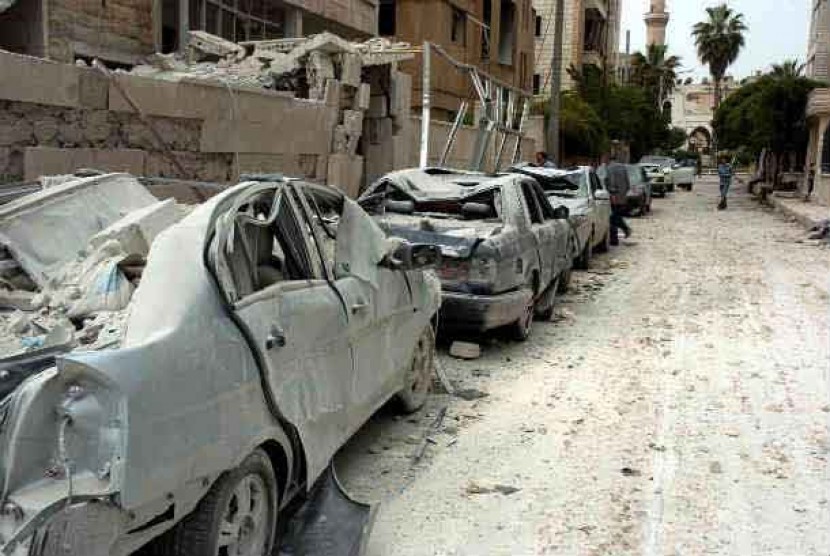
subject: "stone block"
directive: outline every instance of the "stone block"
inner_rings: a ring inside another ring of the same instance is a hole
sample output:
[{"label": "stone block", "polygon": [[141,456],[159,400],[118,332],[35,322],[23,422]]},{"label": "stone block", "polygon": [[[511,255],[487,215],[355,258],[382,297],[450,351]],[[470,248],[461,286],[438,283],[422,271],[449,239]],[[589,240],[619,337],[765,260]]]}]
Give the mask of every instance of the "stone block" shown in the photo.
[{"label": "stone block", "polygon": [[408,73],[397,71],[392,74],[392,78],[390,94],[390,113],[397,118],[409,118],[411,110],[412,78]]},{"label": "stone block", "polygon": [[347,132],[352,135],[360,135],[363,130],[363,117],[364,113],[362,111],[354,110],[343,110],[343,124],[346,128]]},{"label": "stone block", "polygon": [[335,127],[333,134],[331,152],[339,154],[348,154],[349,138],[346,128],[342,124]]},{"label": "stone block", "polygon": [[328,79],[326,82],[324,96],[324,102],[326,106],[333,107],[339,107],[342,87],[340,81],[333,79]]},{"label": "stone block", "polygon": [[233,154],[225,153],[204,153],[176,151],[172,152],[185,171],[185,175],[181,175],[180,171],[161,151],[147,152],[144,174],[148,176],[168,177],[200,180],[210,182],[224,183],[229,181],[232,174],[233,162]]},{"label": "stone block", "polygon": [[365,136],[368,143],[375,145],[391,141],[394,132],[393,127],[393,122],[392,118],[371,118],[366,120],[366,129]]},{"label": "stone block", "polygon": [[24,179],[33,180],[43,175],[70,174],[81,168],[92,168],[109,172],[126,172],[141,176],[144,170],[146,153],[142,150],[132,149],[113,150],[88,148],[68,149],[45,147],[29,147],[24,150]]},{"label": "stone block", "polygon": [[381,118],[389,116],[389,103],[387,95],[373,95],[370,99],[369,106],[367,110],[367,116],[370,118]]},{"label": "stone block", "polygon": [[95,109],[107,109],[108,105],[109,87],[109,79],[99,71],[94,69],[79,68],[79,103],[81,107]]},{"label": "stone block", "polygon": [[17,116],[7,111],[0,111],[0,146],[10,146],[32,144],[34,143],[33,128],[32,123],[26,118]]},{"label": "stone block", "polygon": [[478,359],[481,355],[481,349],[479,344],[459,341],[456,341],[451,344],[450,351],[450,355],[456,358],[468,360]]},{"label": "stone block", "polygon": [[365,111],[369,109],[372,96],[371,95],[371,86],[367,83],[361,83],[361,84],[357,91],[354,102],[354,109],[357,110]]},{"label": "stone block", "polygon": [[340,57],[341,72],[340,79],[344,84],[356,88],[360,86],[361,82],[362,63],[360,58],[357,54],[347,53],[342,53]]},{"label": "stone block", "polygon": [[155,238],[164,230],[179,221],[183,215],[172,198],[146,207],[133,211],[92,237],[89,242],[90,246],[95,250],[110,241],[117,241],[126,254],[134,254],[146,257]]},{"label": "stone block", "polygon": [[79,68],[72,65],[61,64],[42,59],[0,51],[0,99],[59,106],[76,107],[80,105],[79,76]]},{"label": "stone block", "polygon": [[362,184],[363,172],[363,157],[343,154],[331,154],[328,158],[328,166],[327,183],[332,186],[336,187],[352,198],[356,198],[359,196]]}]

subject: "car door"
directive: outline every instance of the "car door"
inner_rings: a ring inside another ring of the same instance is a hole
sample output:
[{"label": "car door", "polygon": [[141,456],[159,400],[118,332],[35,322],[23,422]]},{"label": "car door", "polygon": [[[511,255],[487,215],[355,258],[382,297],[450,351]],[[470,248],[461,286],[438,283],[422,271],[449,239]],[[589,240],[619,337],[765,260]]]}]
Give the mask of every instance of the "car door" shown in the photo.
[{"label": "car door", "polygon": [[219,280],[239,320],[243,323],[251,342],[267,368],[267,388],[281,414],[296,427],[303,444],[310,479],[314,480],[325,468],[333,455],[351,434],[348,417],[350,408],[359,401],[354,391],[355,370],[349,338],[349,319],[339,294],[312,264],[310,236],[302,223],[298,204],[288,195],[284,184],[264,184],[254,188],[248,198],[240,198],[218,222],[213,249],[213,258]]},{"label": "car door", "polygon": [[[608,195],[603,183],[595,171],[589,170],[591,187],[591,197],[594,203],[594,207],[593,214],[595,230],[595,239],[599,242],[606,236],[610,228],[611,205],[610,200],[610,195]],[[601,199],[597,198],[597,193],[601,191],[605,192]]]},{"label": "car door", "polygon": [[544,290],[553,278],[556,265],[556,239],[555,224],[544,214],[542,202],[547,204],[540,187],[534,180],[522,179],[520,185],[523,199],[529,211],[530,223],[530,229],[535,241],[539,264],[540,292]]},{"label": "car door", "polygon": [[[340,296],[346,309],[348,337],[354,360],[355,369],[351,386],[354,403],[348,410],[348,430],[353,434],[400,386],[404,366],[408,362],[417,337],[413,325],[413,298],[404,272],[385,268],[379,264],[386,254],[387,244],[386,236],[373,220],[353,201],[343,198],[338,207],[315,198],[310,189],[298,198],[303,206],[320,261],[321,271],[329,277]],[[325,220],[337,225],[325,226]],[[304,186],[297,184],[298,192]]]}]

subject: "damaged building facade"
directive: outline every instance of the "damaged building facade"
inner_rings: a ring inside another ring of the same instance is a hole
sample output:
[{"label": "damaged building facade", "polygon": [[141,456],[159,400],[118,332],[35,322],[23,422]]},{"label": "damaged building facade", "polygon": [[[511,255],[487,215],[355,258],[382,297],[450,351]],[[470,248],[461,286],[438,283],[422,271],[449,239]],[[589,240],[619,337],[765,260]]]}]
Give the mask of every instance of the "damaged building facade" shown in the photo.
[{"label": "damaged building facade", "polygon": [[238,0],[232,3],[215,0],[109,0],[105,2],[81,0],[5,0],[0,5],[0,49],[71,63],[77,58],[97,58],[113,63],[131,65],[139,63],[143,57],[158,52],[167,53],[185,48],[188,31],[201,30],[235,42],[300,37],[328,31],[350,39],[365,39],[376,33],[376,0],[340,0],[336,1],[306,0]]}]

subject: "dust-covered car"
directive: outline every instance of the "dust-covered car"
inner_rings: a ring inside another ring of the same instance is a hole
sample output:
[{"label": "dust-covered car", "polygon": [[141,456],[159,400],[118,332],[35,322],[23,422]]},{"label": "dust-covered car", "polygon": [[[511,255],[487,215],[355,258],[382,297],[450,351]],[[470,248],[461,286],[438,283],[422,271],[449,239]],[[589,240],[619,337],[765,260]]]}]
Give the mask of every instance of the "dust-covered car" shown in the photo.
[{"label": "dust-covered car", "polygon": [[577,236],[579,255],[574,263],[575,268],[582,269],[588,268],[593,251],[606,251],[610,244],[610,197],[604,186],[592,168],[587,166],[563,170],[523,165],[514,167],[510,170],[534,177],[545,192],[552,206],[566,206],[569,210],[569,220]]},{"label": "dust-covered car", "polygon": [[646,175],[650,182],[653,196],[665,197],[670,192],[674,191],[674,183],[671,168],[661,166],[655,163],[640,163],[639,166],[645,171]]},{"label": "dust-covered car", "polygon": [[0,487],[2,491],[0,542],[3,554],[126,555],[152,541],[154,554],[185,555],[245,554],[251,556],[270,554],[277,541],[277,518],[292,500],[305,493],[327,467],[333,454],[384,402],[397,395],[404,408],[412,411],[425,402],[433,368],[434,317],[440,302],[440,285],[433,273],[415,269],[436,262],[435,249],[391,241],[357,204],[333,189],[294,181],[244,182],[212,198],[155,238],[140,285],[133,296],[121,348],[107,351],[69,354],[58,358],[56,366],[28,378],[0,406]]},{"label": "dust-covered car", "polygon": [[576,253],[576,238],[567,221],[567,208],[553,209],[536,180],[517,174],[501,174],[493,175],[435,168],[405,170],[386,175],[370,186],[360,199],[390,235],[404,238],[412,242],[440,246],[443,260],[438,272],[444,293],[438,324],[451,331],[480,332],[507,326],[514,339],[523,340],[530,335],[534,313],[544,319],[552,315],[555,294],[559,286],[569,279],[572,260]]},{"label": "dust-covered car", "polygon": [[635,214],[642,216],[650,212],[651,208],[652,192],[651,184],[644,169],[640,165],[632,164],[626,165],[629,176],[629,188],[626,201],[626,209],[629,214]]}]

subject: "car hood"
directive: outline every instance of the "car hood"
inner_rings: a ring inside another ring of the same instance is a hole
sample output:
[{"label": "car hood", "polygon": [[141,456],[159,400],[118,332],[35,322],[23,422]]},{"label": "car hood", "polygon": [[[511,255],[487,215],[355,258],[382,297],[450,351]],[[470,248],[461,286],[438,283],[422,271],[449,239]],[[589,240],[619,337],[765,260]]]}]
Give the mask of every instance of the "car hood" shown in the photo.
[{"label": "car hood", "polygon": [[553,207],[563,206],[568,208],[571,214],[583,214],[588,210],[589,206],[588,198],[580,197],[575,198],[571,197],[562,197],[554,195],[548,195],[548,199]]}]

